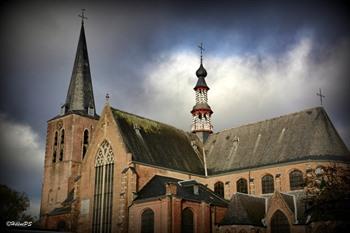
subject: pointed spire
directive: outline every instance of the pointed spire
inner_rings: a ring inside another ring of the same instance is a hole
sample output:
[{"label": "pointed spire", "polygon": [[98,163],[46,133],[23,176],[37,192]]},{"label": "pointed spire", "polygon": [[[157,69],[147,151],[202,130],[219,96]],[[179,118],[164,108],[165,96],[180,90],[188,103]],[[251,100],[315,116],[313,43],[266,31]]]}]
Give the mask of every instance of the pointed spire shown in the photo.
[{"label": "pointed spire", "polygon": [[95,116],[96,114],[92,83],[89,62],[86,40],[85,36],[84,23],[84,19],[87,19],[84,15],[84,9],[81,16],[82,20],[80,35],[73,69],[65,104],[62,107],[62,113],[64,114],[72,112],[79,113],[85,115]]}]

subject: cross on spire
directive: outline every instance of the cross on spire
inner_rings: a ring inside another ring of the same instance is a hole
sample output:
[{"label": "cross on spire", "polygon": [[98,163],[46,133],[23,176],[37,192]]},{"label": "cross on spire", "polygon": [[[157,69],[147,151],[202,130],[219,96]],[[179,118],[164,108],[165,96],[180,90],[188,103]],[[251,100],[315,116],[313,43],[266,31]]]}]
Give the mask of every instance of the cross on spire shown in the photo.
[{"label": "cross on spire", "polygon": [[320,101],[322,107],[323,104],[323,98],[325,98],[325,97],[322,93],[321,87],[320,89],[319,87],[319,92],[315,94],[320,97]]},{"label": "cross on spire", "polygon": [[85,17],[84,12],[87,10],[85,9],[81,9],[82,13],[77,16],[81,18],[82,18],[82,24],[84,24],[84,19],[88,19],[89,18]]},{"label": "cross on spire", "polygon": [[201,54],[200,59],[201,59],[201,63],[202,65],[203,55],[203,51],[205,50],[203,46],[203,45],[202,41],[199,46],[198,46],[200,50]]}]

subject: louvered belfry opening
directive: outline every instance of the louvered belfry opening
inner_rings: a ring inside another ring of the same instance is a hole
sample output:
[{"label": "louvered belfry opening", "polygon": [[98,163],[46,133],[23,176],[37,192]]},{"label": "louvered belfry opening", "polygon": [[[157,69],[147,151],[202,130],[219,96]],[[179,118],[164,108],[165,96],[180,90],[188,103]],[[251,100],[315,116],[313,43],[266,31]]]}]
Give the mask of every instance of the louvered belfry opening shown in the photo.
[{"label": "louvered belfry opening", "polygon": [[97,153],[95,164],[95,187],[94,198],[93,217],[93,221],[92,228],[94,233],[110,233],[112,229],[112,224],[113,190],[114,166],[114,156],[112,148],[108,142],[104,141],[101,145]]}]

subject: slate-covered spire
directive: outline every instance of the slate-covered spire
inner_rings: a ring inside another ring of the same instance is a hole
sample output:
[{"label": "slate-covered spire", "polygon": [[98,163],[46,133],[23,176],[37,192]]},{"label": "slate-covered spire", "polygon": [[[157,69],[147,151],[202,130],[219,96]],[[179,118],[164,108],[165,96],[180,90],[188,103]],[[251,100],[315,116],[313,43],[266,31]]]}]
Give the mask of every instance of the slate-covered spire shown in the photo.
[{"label": "slate-covered spire", "polygon": [[80,35],[73,69],[65,104],[62,106],[61,113],[63,115],[69,113],[75,113],[85,115],[96,116],[95,106],[92,83],[90,69],[87,47],[84,28],[84,17],[82,20]]}]

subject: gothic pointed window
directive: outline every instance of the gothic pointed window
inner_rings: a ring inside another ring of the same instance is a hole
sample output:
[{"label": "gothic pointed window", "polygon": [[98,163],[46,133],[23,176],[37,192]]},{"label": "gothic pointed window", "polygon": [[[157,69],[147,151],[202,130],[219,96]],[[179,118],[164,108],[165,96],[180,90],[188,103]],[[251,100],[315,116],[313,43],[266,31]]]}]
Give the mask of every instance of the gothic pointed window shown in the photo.
[{"label": "gothic pointed window", "polygon": [[274,192],[274,181],[273,176],[268,174],[263,177],[262,178],[262,192],[263,194],[272,193]]},{"label": "gothic pointed window", "polygon": [[52,162],[55,163],[56,161],[57,153],[55,148],[53,152],[53,157]]},{"label": "gothic pointed window", "polygon": [[154,213],[151,209],[147,209],[142,213],[141,218],[141,233],[154,233]]},{"label": "gothic pointed window", "polygon": [[59,159],[59,161],[63,161],[63,156],[64,152],[62,147],[60,150]]},{"label": "gothic pointed window", "polygon": [[217,181],[214,185],[214,192],[221,197],[224,198],[224,186],[223,182],[218,181],[218,183]]},{"label": "gothic pointed window", "polygon": [[303,174],[300,170],[293,170],[289,175],[290,185],[290,189],[292,190],[296,190],[303,189],[304,185],[304,181]]},{"label": "gothic pointed window", "polygon": [[83,143],[82,154],[82,158],[84,158],[89,144],[89,132],[86,128],[86,130],[84,130],[83,137]]},{"label": "gothic pointed window", "polygon": [[58,133],[56,130],[54,138],[54,146],[57,146],[58,144]]},{"label": "gothic pointed window", "polygon": [[112,215],[113,193],[114,162],[114,156],[113,151],[111,145],[107,141],[103,141],[103,142],[98,150],[95,161],[95,187],[94,196],[93,217],[93,221],[92,225],[93,233],[110,233],[112,229]]},{"label": "gothic pointed window", "polygon": [[61,140],[60,144],[63,145],[64,144],[65,136],[65,132],[63,128],[61,131]]},{"label": "gothic pointed window", "polygon": [[194,216],[192,210],[190,208],[186,208],[182,211],[181,222],[181,233],[194,233]]},{"label": "gothic pointed window", "polygon": [[238,180],[236,184],[237,188],[237,192],[244,193],[248,193],[247,180],[243,178],[242,178]]},{"label": "gothic pointed window", "polygon": [[58,138],[58,132],[56,131],[54,135],[53,151],[53,155],[52,162],[55,163],[56,161],[57,154]]},{"label": "gothic pointed window", "polygon": [[277,210],[273,215],[271,219],[271,233],[279,233],[281,232],[286,233],[290,233],[290,226],[287,218],[283,212],[279,210]]}]

